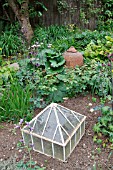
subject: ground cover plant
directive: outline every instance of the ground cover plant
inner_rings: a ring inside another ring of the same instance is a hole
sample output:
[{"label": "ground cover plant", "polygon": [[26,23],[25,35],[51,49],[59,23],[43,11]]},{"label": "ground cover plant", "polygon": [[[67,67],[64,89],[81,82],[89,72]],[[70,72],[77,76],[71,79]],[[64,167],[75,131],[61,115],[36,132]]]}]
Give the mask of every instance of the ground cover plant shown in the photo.
[{"label": "ground cover plant", "polygon": [[[31,120],[33,116],[33,112],[38,108],[42,108],[52,102],[64,102],[65,105],[66,98],[71,103],[71,97],[75,96],[74,97],[82,95],[86,95],[90,92],[92,95],[92,101],[95,105],[96,102],[95,95],[99,96],[101,101],[108,101],[109,98],[112,103],[112,92],[111,69],[111,63],[107,59],[107,55],[110,53],[109,59],[112,55],[112,46],[113,40],[111,33],[95,31],[91,31],[85,30],[83,31],[73,27],[65,26],[67,27],[62,26],[60,31],[60,26],[52,26],[49,28],[40,28],[36,30],[34,40],[33,38],[32,45],[28,48],[24,49],[24,52],[19,50],[21,46],[15,47],[19,49],[13,49],[10,45],[10,51],[6,54],[5,50],[2,54],[3,48],[4,47],[0,47],[0,57],[1,55],[0,64],[1,62],[0,71],[0,122],[8,121],[9,122],[18,122],[19,120],[24,118],[27,121]],[[112,113],[108,107],[105,112],[102,110],[102,114],[96,115],[95,113],[95,121],[92,123],[97,125],[90,127],[98,134],[102,133],[100,139],[98,135],[93,139],[89,139],[103,145],[101,149],[105,148],[112,148],[112,138],[113,140],[112,131]],[[68,49],[72,45],[79,50],[84,54],[84,65],[80,67],[76,66],[75,69],[69,69],[65,67],[65,61],[62,55],[63,52]],[[4,53],[7,56],[15,54],[16,50],[20,55],[22,57],[19,58],[17,53],[16,61],[14,59],[13,62],[19,62],[19,70],[15,70],[6,66],[11,63],[12,63],[12,59],[9,63],[8,60],[3,61],[3,57]],[[98,102],[98,106],[93,109],[93,111],[102,108],[103,104]],[[89,106],[87,102],[87,113],[91,115],[90,119],[93,119],[93,115],[92,111],[88,112]],[[25,167],[29,166],[25,161],[22,165],[20,161],[20,165]],[[93,161],[92,165],[98,166]],[[83,110],[81,104],[81,115]],[[106,138],[109,142],[105,143]],[[7,50],[9,50],[9,46],[7,46]],[[94,132],[92,130],[92,137]],[[104,142],[106,146],[104,148]],[[88,55],[85,54],[88,52]],[[103,134],[105,135],[103,138]]]}]

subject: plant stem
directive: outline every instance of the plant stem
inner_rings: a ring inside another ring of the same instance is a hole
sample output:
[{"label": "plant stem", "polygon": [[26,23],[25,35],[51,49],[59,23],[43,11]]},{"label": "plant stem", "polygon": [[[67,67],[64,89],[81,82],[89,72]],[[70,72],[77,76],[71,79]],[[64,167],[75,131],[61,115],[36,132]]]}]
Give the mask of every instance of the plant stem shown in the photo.
[{"label": "plant stem", "polygon": [[28,154],[29,152],[30,164],[30,169],[31,167],[31,159],[32,161],[31,155],[30,149],[31,150],[32,149],[27,146]]}]

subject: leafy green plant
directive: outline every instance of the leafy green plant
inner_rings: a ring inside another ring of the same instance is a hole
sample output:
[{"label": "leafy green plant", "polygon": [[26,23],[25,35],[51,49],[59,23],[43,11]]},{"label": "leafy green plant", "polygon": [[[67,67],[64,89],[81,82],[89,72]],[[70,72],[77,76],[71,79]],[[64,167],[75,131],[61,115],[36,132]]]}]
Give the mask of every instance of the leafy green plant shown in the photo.
[{"label": "leafy green plant", "polygon": [[92,98],[92,102],[94,102],[94,104],[97,100],[97,98],[93,97]]},{"label": "leafy green plant", "polygon": [[[85,64],[81,67],[77,66],[75,70],[67,69],[62,66],[62,70],[58,70],[60,66],[55,71],[46,69],[47,55],[51,55],[48,58],[49,60],[57,54],[51,50],[49,50],[53,52],[50,53],[45,55],[45,51],[41,51],[43,52],[39,54],[35,60],[31,61],[29,60],[31,59],[22,60],[20,63],[20,69],[17,73],[17,77],[22,86],[25,87],[25,85],[29,84],[32,89],[34,94],[30,100],[34,105],[34,107],[39,107],[44,106],[49,102],[58,102],[63,101],[64,96],[65,97],[70,97],[77,94],[82,93],[85,91],[92,91],[93,94],[96,94],[102,97],[106,97],[109,94],[111,94],[111,88],[110,75],[109,73],[110,67],[105,67],[100,63],[93,60],[90,62],[85,62]],[[50,63],[49,61],[49,66],[51,66]],[[51,60],[52,64],[53,60]]]},{"label": "leafy green plant", "polygon": [[15,122],[19,120],[20,118],[24,118],[24,117],[29,120],[33,117],[32,116],[30,109],[30,98],[32,94],[32,92],[30,86],[25,86],[27,87],[23,89],[17,81],[14,81],[9,87],[5,88],[0,97],[0,104],[1,102],[0,109],[0,121],[15,121]]},{"label": "leafy green plant", "polygon": [[107,106],[103,106],[105,107],[102,107],[102,111],[101,109],[102,115],[99,120],[97,124],[95,124],[93,129],[95,133],[96,131],[97,135],[98,133],[102,133],[104,135],[108,137],[110,142],[113,143],[113,123],[112,125],[113,119],[113,112],[111,108]]},{"label": "leafy green plant", "polygon": [[84,51],[84,48],[86,48],[88,44],[92,41],[95,43],[97,42],[97,39],[103,41],[101,42],[105,42],[105,36],[109,36],[113,35],[109,32],[105,31],[100,30],[102,31],[94,30],[95,31],[87,30],[78,30],[77,33],[76,31],[74,35],[76,48],[77,49],[81,51]]},{"label": "leafy green plant", "polygon": [[66,26],[62,26],[52,25],[48,27],[39,27],[38,25],[34,31],[34,37],[32,41],[35,42],[37,41],[41,43],[42,42],[48,44],[46,43],[51,43],[51,44],[55,41],[59,39],[63,39],[62,38],[67,36],[65,35],[69,35],[70,32],[69,31]]},{"label": "leafy green plant", "polygon": [[[34,161],[31,161],[25,162],[21,160],[21,161],[16,164],[16,166],[18,170],[22,168],[22,169],[29,170],[44,170],[47,168],[45,167],[41,167],[37,165],[36,164]],[[31,167],[30,168],[30,166],[31,166]]]},{"label": "leafy green plant", "polygon": [[65,62],[64,57],[60,54],[62,53],[57,53],[53,50],[49,49],[45,50],[44,51],[44,55],[46,59],[45,66],[45,70],[46,68],[47,73],[57,73],[62,72],[64,67],[63,67]]},{"label": "leafy green plant", "polygon": [[104,44],[101,40],[97,40],[97,41],[96,43],[92,41],[88,44],[84,52],[84,56],[86,57],[93,58],[91,59],[97,58],[101,60],[103,60],[107,59],[107,54],[108,54],[113,52],[113,38],[109,36],[105,36],[105,42]]},{"label": "leafy green plant", "polygon": [[2,49],[2,55],[6,56],[7,57],[12,55],[16,55],[19,51],[20,53],[20,48],[22,52],[23,47],[22,42],[22,40],[20,36],[19,38],[16,34],[15,36],[11,30],[9,31],[7,31],[3,33],[0,37],[0,46]]},{"label": "leafy green plant", "polygon": [[10,83],[11,83],[11,80],[12,82],[15,77],[16,73],[16,69],[12,68],[14,67],[9,67],[8,65],[6,66],[0,67],[0,86],[6,85]]}]

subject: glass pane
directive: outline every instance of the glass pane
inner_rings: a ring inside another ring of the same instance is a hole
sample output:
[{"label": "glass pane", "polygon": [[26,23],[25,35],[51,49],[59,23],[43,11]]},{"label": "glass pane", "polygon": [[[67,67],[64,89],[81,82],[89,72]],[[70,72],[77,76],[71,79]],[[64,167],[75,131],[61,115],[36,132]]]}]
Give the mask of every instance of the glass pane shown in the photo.
[{"label": "glass pane", "polygon": [[53,139],[53,136],[55,132],[57,125],[56,117],[54,112],[51,112],[50,116],[45,129],[44,133],[43,137],[44,136],[50,139]]},{"label": "glass pane", "polygon": [[82,115],[80,115],[74,112],[74,113],[80,121],[85,117]]},{"label": "glass pane", "polygon": [[70,141],[69,141],[66,146],[65,149],[65,157],[67,158],[70,153]]},{"label": "glass pane", "polygon": [[62,134],[64,139],[64,143],[68,138],[70,136],[67,135],[63,129],[62,128]]},{"label": "glass pane", "polygon": [[84,133],[85,131],[85,123],[84,121],[81,125],[81,137]]},{"label": "glass pane", "polygon": [[79,123],[79,120],[75,117],[79,117],[78,116],[74,116],[74,114],[70,111],[63,108],[61,109],[63,113],[64,113],[67,118],[73,125],[74,126],[76,127]]},{"label": "glass pane", "polygon": [[53,156],[52,147],[52,143],[45,140],[43,140],[44,150],[44,152],[45,154]]},{"label": "glass pane", "polygon": [[76,132],[76,143],[79,141],[80,137],[80,127]]},{"label": "glass pane", "polygon": [[59,120],[60,123],[70,136],[71,132],[72,133],[74,129],[66,119],[61,112],[57,109],[57,113]]},{"label": "glass pane", "polygon": [[41,139],[37,137],[33,136],[34,149],[38,151],[42,152],[42,150]]},{"label": "glass pane", "polygon": [[36,124],[35,124],[33,132],[38,134],[41,135],[43,131],[44,127],[45,124],[48,116],[48,114],[50,110],[50,108],[49,108],[43,112],[37,119]]},{"label": "glass pane", "polygon": [[75,135],[73,135],[71,139],[71,149],[72,151],[75,146]]},{"label": "glass pane", "polygon": [[55,158],[62,159],[60,160],[64,160],[63,153],[63,147],[59,145],[55,144],[54,145],[54,154]]},{"label": "glass pane", "polygon": [[61,136],[59,131],[59,127],[58,126],[56,133],[55,138],[54,136],[54,141],[56,141],[60,143],[62,143]]},{"label": "glass pane", "polygon": [[25,145],[27,145],[31,144],[31,138],[30,134],[28,134],[24,132],[22,132],[23,134]]}]

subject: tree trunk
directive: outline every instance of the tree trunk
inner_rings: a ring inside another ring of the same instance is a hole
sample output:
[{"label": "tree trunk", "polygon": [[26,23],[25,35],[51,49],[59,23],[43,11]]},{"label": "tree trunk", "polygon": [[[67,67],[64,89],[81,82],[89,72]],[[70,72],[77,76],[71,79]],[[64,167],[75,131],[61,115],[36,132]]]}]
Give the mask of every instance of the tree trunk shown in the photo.
[{"label": "tree trunk", "polygon": [[21,26],[21,31],[28,44],[29,45],[33,36],[33,32],[29,19],[29,13],[28,8],[29,0],[24,0],[23,3],[19,4],[18,4],[17,0],[8,0],[8,3],[9,5],[12,9],[19,22]]}]

